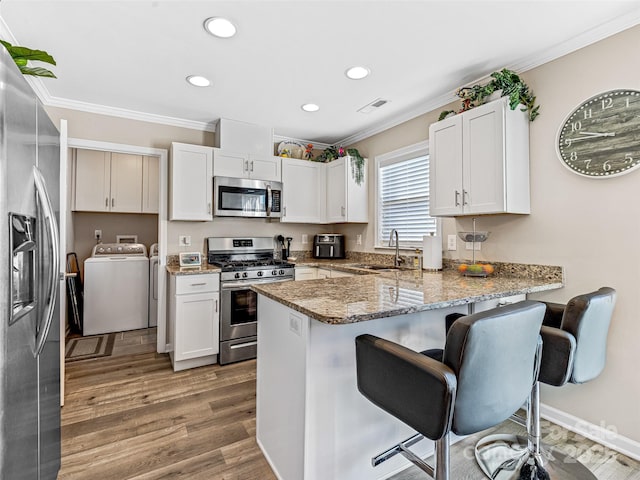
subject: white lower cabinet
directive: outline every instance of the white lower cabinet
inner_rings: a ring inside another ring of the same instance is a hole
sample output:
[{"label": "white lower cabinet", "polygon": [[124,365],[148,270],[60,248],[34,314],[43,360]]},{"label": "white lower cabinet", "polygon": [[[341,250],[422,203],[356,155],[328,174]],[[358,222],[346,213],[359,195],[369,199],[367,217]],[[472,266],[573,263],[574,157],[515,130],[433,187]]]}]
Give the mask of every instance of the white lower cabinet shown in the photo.
[{"label": "white lower cabinet", "polygon": [[323,268],[317,268],[317,278],[320,279],[333,278],[348,277],[353,276],[353,274],[333,269]]},{"label": "white lower cabinet", "polygon": [[318,279],[318,268],[314,267],[295,267],[295,281],[303,280]]},{"label": "white lower cabinet", "polygon": [[173,350],[170,355],[175,371],[216,363],[219,350],[219,274],[215,273],[188,275],[172,275],[170,285],[170,322],[173,345]]}]

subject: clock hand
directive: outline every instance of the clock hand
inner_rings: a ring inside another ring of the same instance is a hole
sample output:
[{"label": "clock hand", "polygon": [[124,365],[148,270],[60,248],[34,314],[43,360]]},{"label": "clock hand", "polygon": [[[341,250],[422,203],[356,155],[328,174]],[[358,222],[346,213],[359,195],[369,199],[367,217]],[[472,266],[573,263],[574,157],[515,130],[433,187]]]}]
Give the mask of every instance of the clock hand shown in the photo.
[{"label": "clock hand", "polygon": [[577,134],[584,135],[591,137],[611,137],[615,136],[615,132],[608,132],[604,133],[592,132],[581,131]]}]

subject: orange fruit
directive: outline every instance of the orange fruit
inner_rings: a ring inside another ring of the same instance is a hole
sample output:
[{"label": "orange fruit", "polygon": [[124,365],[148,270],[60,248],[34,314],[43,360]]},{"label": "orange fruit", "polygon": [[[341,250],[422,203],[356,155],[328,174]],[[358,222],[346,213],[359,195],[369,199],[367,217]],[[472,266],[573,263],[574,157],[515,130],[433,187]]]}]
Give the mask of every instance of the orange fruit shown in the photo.
[{"label": "orange fruit", "polygon": [[495,270],[493,266],[489,264],[484,264],[482,267],[484,271],[486,274],[490,274],[494,272],[494,270]]},{"label": "orange fruit", "polygon": [[464,273],[467,270],[468,266],[468,265],[463,263],[458,266],[458,270],[460,273]]}]

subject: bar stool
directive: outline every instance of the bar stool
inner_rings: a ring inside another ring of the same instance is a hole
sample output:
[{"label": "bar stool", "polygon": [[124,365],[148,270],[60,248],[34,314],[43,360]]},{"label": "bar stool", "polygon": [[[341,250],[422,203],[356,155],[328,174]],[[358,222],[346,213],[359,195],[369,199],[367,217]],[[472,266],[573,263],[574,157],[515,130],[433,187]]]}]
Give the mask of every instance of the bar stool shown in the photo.
[{"label": "bar stool", "polygon": [[[510,417],[526,401],[536,377],[540,347],[539,334],[545,310],[544,303],[526,301],[467,316],[456,321],[448,333],[442,362],[387,340],[370,335],[362,335],[356,338],[357,385],[360,392],[373,403],[416,430],[419,433],[371,459],[374,467],[399,453],[437,480],[449,480],[450,470],[449,446],[450,432],[460,435],[472,434],[498,424]],[[417,456],[408,447],[425,437],[435,441],[435,468]]]},{"label": "bar stool", "polygon": [[[538,380],[533,387],[528,404],[526,422],[528,437],[498,434],[483,438],[476,446],[476,457],[482,469],[489,478],[500,480],[525,478],[530,479],[565,479],[588,480],[597,478],[576,459],[557,450],[541,445],[540,433],[539,382],[554,386],[562,386],[568,383],[581,384],[596,378],[603,370],[606,359],[606,342],[613,309],[616,301],[616,292],[613,288],[603,287],[596,291],[574,297],[566,304],[546,303],[546,310],[541,334],[543,341],[542,356]],[[514,418],[517,423],[523,424],[522,419]]]}]

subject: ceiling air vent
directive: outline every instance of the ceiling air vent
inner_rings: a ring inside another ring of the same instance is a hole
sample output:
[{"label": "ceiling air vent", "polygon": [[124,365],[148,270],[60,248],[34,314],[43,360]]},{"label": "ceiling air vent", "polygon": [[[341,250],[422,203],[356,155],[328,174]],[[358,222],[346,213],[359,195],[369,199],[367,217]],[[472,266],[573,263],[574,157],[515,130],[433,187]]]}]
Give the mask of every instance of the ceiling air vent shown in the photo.
[{"label": "ceiling air vent", "polygon": [[366,114],[368,114],[374,111],[388,103],[388,100],[384,100],[384,99],[379,98],[357,110],[359,111],[358,112]]}]

